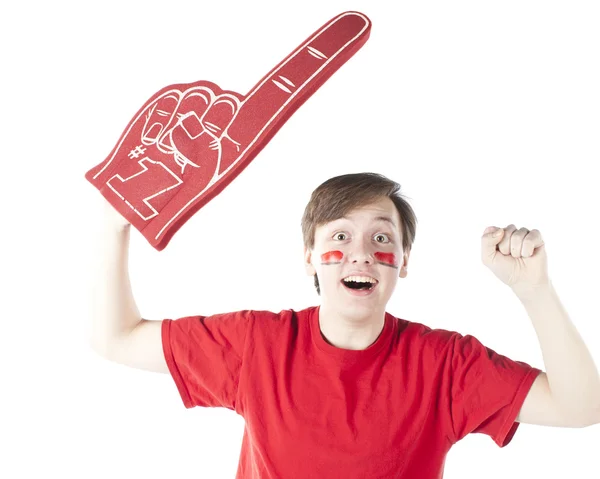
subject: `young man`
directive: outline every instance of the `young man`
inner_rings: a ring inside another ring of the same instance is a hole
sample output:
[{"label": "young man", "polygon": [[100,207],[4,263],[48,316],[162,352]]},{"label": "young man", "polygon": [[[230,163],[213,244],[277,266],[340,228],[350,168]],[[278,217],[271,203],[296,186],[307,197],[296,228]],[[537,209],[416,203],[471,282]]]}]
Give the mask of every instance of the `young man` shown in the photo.
[{"label": "young man", "polygon": [[379,174],[365,173],[339,176],[326,181],[314,191],[302,219],[307,274],[313,275],[321,305],[300,311],[241,311],[211,316],[192,316],[174,320],[152,321],[141,318],[132,296],[127,269],[129,227],[109,204],[104,267],[100,273],[102,302],[93,323],[93,346],[103,357],[126,365],[171,374],[185,406],[228,407],[245,418],[245,428],[237,478],[442,478],[445,457],[451,446],[471,432],[487,433],[501,448],[510,442],[520,422],[565,427],[583,427],[600,421],[600,379],[588,351],[561,306],[545,272],[545,252],[539,231],[507,227],[494,236],[492,227],[482,236],[482,259],[500,279],[510,285],[526,307],[540,339],[548,374],[521,362],[511,360],[482,345],[476,338],[394,317],[385,309],[399,278],[405,278],[417,223],[413,210],[400,193],[400,185]]}]

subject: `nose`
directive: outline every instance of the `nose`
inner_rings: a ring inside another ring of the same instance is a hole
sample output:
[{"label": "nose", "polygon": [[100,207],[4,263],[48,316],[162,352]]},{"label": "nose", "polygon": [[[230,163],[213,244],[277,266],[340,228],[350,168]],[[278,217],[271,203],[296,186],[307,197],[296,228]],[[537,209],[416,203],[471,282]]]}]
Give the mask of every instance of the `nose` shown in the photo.
[{"label": "nose", "polygon": [[354,242],[354,244],[349,259],[352,264],[374,264],[374,260],[373,253],[369,245],[365,241],[361,239]]}]

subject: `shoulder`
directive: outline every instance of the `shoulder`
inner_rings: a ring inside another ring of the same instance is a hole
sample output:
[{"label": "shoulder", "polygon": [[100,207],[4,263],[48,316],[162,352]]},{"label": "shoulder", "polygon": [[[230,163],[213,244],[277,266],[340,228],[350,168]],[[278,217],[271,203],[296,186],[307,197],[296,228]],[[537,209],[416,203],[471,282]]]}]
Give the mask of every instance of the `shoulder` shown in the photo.
[{"label": "shoulder", "polygon": [[277,312],[268,310],[250,309],[204,315],[193,315],[185,316],[174,319],[167,319],[166,322],[173,323],[176,327],[189,329],[197,327],[203,328],[204,327],[234,326],[245,327],[245,326],[270,328],[287,327],[301,323],[308,323],[312,313],[317,307],[312,307],[301,310],[288,309]]},{"label": "shoulder", "polygon": [[400,339],[404,334],[404,341],[412,350],[420,351],[423,358],[430,362],[451,364],[453,368],[463,365],[473,365],[475,361],[480,363],[493,365],[497,367],[512,368],[517,368],[514,361],[491,348],[471,334],[464,334],[458,331],[440,328],[433,328],[425,324],[399,319],[401,326]]},{"label": "shoulder", "polygon": [[452,341],[462,336],[459,332],[440,328],[434,328],[423,323],[412,321],[398,317],[391,317],[398,322],[398,330],[400,334],[413,341],[428,342],[447,342]]},{"label": "shoulder", "polygon": [[316,310],[317,306],[313,306],[301,310],[289,309],[280,310],[279,312],[268,310],[262,310],[258,309],[248,310],[247,312],[251,314],[253,320],[258,321],[270,322],[268,321],[283,323],[293,321],[308,319],[312,313]]},{"label": "shoulder", "polygon": [[267,310],[254,310],[250,311],[251,315],[251,319],[254,328],[271,330],[272,329],[279,330],[282,328],[289,328],[298,329],[309,325],[311,319],[317,307],[313,306],[301,310],[289,309],[281,310],[278,312]]},{"label": "shoulder", "polygon": [[398,337],[399,341],[409,344],[411,348],[415,348],[436,353],[441,353],[444,351],[450,351],[458,345],[462,345],[466,342],[477,341],[473,336],[467,335],[465,336],[459,332],[452,330],[441,328],[435,328],[420,322],[411,321],[398,317],[392,317],[397,321],[398,327]]}]

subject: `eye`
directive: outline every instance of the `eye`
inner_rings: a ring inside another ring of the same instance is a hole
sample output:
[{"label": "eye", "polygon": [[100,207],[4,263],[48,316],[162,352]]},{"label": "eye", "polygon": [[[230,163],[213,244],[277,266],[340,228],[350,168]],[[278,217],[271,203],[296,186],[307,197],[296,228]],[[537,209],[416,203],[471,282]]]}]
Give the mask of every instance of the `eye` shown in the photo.
[{"label": "eye", "polygon": [[388,236],[386,234],[380,233],[375,236],[375,241],[379,243],[386,243],[390,242],[390,240]]},{"label": "eye", "polygon": [[335,234],[334,234],[333,238],[337,240],[344,241],[342,240],[346,239],[346,234],[342,232],[340,232]]}]

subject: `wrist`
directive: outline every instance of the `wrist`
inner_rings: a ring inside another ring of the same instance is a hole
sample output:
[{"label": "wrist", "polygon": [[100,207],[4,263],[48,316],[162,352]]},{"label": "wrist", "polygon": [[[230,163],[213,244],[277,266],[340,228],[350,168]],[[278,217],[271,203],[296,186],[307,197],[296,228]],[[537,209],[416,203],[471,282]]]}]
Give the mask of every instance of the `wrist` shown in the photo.
[{"label": "wrist", "polygon": [[123,231],[128,230],[131,225],[108,201],[106,201],[105,204],[104,214],[105,222],[109,228],[114,229],[118,231]]}]

